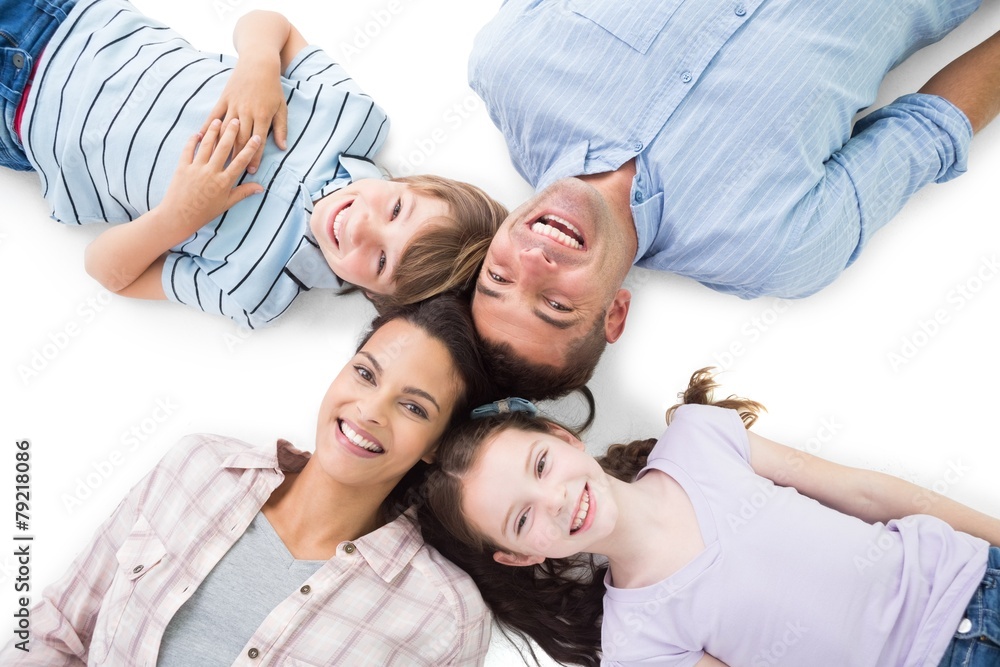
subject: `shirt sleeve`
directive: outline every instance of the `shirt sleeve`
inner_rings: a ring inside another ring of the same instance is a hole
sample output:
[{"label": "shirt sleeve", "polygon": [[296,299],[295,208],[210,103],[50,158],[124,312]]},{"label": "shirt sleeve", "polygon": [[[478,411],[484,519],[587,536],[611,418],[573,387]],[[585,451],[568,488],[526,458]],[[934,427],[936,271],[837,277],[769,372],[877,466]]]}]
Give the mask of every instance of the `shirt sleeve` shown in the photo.
[{"label": "shirt sleeve", "polygon": [[60,580],[45,589],[41,602],[30,610],[31,634],[28,652],[16,649],[13,641],[0,652],[0,664],[21,667],[72,667],[87,665],[98,615],[101,610],[104,597],[111,587],[119,568],[117,553],[132,530],[138,516],[137,505],[148,476],[120,504],[109,519],[102,525],[85,549],[76,559]]},{"label": "shirt sleeve", "polygon": [[295,81],[308,81],[327,85],[356,94],[364,93],[342,66],[336,63],[322,48],[312,45],[303,48],[289,64],[283,75],[287,79]]},{"label": "shirt sleeve", "polygon": [[858,257],[872,235],[896,215],[913,194],[926,185],[946,182],[966,171],[972,128],[965,114],[943,97],[916,93],[905,96],[857,121],[851,139],[827,160],[823,177],[802,205],[809,214],[801,240],[764,287],[744,290],[739,296],[750,298],[764,294],[792,298],[808,296],[831,282]]},{"label": "shirt sleeve", "polygon": [[254,329],[266,326],[269,322],[258,317],[245,309],[222,288],[212,278],[199,264],[194,256],[185,253],[169,252],[162,273],[162,285],[166,299],[194,307],[207,313],[222,315],[231,319],[239,325]]},{"label": "shirt sleeve", "polygon": [[474,611],[467,620],[464,626],[460,628],[458,654],[447,664],[457,667],[468,665],[484,665],[491,638],[492,616],[482,602],[478,601]]}]

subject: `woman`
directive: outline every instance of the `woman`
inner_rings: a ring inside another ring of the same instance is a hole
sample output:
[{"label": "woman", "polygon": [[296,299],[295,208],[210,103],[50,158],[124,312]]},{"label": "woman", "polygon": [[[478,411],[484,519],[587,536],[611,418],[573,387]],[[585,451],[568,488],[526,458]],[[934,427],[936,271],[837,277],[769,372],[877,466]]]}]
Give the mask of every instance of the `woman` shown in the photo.
[{"label": "woman", "polygon": [[466,306],[448,295],[378,317],[357,352],[332,383],[320,407],[315,450],[311,456],[282,441],[264,450],[220,436],[198,435],[184,439],[129,494],[60,581],[48,588],[31,613],[30,653],[9,645],[0,656],[3,665],[345,665],[464,665],[481,663],[488,647],[490,617],[470,579],[424,544],[405,498],[420,477],[413,468],[430,457],[449,423],[489,394]]}]

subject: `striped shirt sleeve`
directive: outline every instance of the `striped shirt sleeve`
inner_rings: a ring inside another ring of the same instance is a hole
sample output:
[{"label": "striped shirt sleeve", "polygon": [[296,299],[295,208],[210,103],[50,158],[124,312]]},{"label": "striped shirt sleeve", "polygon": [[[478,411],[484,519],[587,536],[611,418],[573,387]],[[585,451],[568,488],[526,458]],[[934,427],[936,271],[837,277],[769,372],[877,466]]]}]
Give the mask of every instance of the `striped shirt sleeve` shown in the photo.
[{"label": "striped shirt sleeve", "polygon": [[288,66],[283,75],[288,79],[298,81],[306,81],[330,86],[356,94],[365,94],[341,65],[337,63],[322,49],[316,46],[310,45],[303,48]]},{"label": "striped shirt sleeve", "polygon": [[197,308],[207,313],[227,316],[239,325],[255,329],[268,324],[245,309],[223,289],[201,265],[195,256],[177,252],[169,252],[161,276],[163,290],[167,299]]}]

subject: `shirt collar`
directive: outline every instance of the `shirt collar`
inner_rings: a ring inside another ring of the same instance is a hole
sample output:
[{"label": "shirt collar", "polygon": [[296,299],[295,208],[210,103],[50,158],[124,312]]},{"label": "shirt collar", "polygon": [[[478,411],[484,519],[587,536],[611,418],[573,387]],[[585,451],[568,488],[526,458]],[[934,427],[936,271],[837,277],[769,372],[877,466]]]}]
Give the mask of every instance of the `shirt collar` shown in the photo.
[{"label": "shirt collar", "polygon": [[589,142],[584,141],[561,149],[558,158],[539,176],[535,185],[536,191],[540,191],[560,179],[587,174],[586,168],[589,149]]},{"label": "shirt collar", "polygon": [[[360,555],[376,573],[388,583],[392,582],[420,550],[424,543],[416,519],[416,507],[410,507],[405,513],[375,530],[352,541]],[[298,472],[302,470],[311,456],[310,452],[299,450],[286,440],[279,439],[274,449],[252,448],[232,455],[223,461],[223,467],[241,469],[279,469],[283,472]],[[338,554],[343,551],[346,542],[338,546]]]},{"label": "shirt collar", "polygon": [[636,174],[633,180],[630,195],[630,206],[638,240],[637,252],[633,261],[635,263],[642,259],[650,249],[658,234],[662,223],[664,193],[653,191],[652,185],[644,154],[636,158]]}]

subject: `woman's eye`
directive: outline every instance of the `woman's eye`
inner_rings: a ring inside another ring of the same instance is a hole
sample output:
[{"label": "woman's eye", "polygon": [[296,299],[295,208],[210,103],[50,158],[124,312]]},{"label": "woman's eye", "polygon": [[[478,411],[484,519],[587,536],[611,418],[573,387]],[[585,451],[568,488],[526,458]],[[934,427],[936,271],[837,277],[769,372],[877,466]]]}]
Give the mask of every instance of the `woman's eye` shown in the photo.
[{"label": "woman's eye", "polygon": [[536,467],[536,473],[540,476],[544,471],[547,460],[547,455],[543,454],[538,460]]},{"label": "woman's eye", "polygon": [[397,217],[401,210],[401,200],[397,200],[397,201],[392,212],[392,219],[395,219]]},{"label": "woman's eye", "polygon": [[427,413],[421,406],[411,403],[407,403],[403,405],[407,410],[420,417],[425,419],[429,417]]},{"label": "woman's eye", "polygon": [[556,301],[548,300],[548,305],[555,310],[561,312],[571,312],[572,309]]},{"label": "woman's eye", "polygon": [[527,517],[527,512],[526,512],[520,516],[517,522],[515,532],[516,534],[520,534],[521,530],[526,523]]},{"label": "woman's eye", "polygon": [[492,271],[488,271],[488,275],[493,282],[500,284],[507,284],[509,281],[497,274]]},{"label": "woman's eye", "polygon": [[362,365],[355,365],[354,368],[358,376],[367,382],[374,383],[375,378],[373,373],[366,367]]},{"label": "woman's eye", "polygon": [[383,251],[380,256],[378,264],[377,275],[382,275],[386,265],[386,256]]}]

